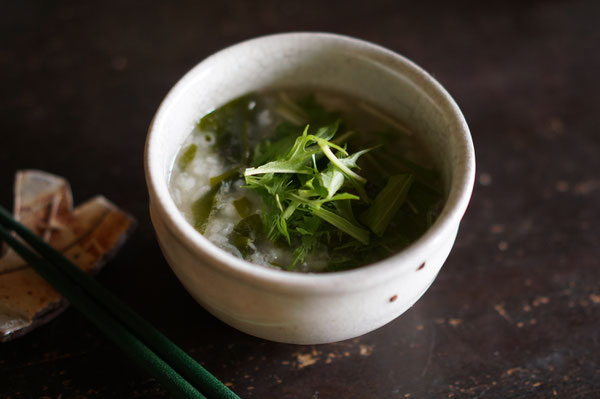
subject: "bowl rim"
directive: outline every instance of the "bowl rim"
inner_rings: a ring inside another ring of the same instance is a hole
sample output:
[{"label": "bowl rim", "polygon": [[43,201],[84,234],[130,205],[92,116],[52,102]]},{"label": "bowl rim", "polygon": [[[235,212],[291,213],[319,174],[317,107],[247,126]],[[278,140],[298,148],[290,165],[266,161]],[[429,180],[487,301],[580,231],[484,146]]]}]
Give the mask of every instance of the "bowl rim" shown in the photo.
[{"label": "bowl rim", "polygon": [[[267,35],[240,42],[217,52],[202,60],[184,75],[169,91],[159,106],[150,124],[145,145],[144,161],[145,173],[151,205],[166,227],[181,243],[195,254],[206,265],[221,273],[244,281],[262,289],[266,288],[273,291],[302,292],[329,294],[367,289],[402,273],[415,270],[427,259],[429,254],[455,234],[469,202],[473,189],[475,174],[475,154],[469,129],[460,109],[448,92],[428,73],[413,62],[401,55],[379,45],[360,39],[338,34],[319,32],[290,32]],[[203,65],[227,52],[244,50],[265,40],[320,40],[352,47],[362,56],[370,57],[408,78],[431,98],[451,123],[451,127],[457,139],[457,155],[463,159],[459,168],[453,171],[453,180],[446,203],[434,224],[417,240],[396,254],[375,263],[349,270],[326,273],[306,273],[292,272],[256,265],[235,256],[216,246],[191,226],[177,208],[171,196],[162,170],[159,166],[160,147],[158,139],[162,131],[166,131],[164,121],[169,113],[178,111],[171,105],[196,81],[195,77],[202,72]]]}]

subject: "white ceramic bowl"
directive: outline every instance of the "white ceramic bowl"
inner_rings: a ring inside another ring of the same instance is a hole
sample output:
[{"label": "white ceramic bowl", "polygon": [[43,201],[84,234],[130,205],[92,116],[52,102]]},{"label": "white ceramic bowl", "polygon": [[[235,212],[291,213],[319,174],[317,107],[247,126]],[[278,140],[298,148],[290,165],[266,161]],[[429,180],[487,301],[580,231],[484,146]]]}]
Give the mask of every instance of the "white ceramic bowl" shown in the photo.
[{"label": "white ceramic bowl", "polygon": [[[261,37],[229,47],[207,58],[192,69],[170,91],[160,106],[150,126],[146,144],[145,165],[152,221],[162,250],[169,264],[184,286],[203,307],[226,323],[249,334],[274,341],[303,344],[327,343],[355,337],[371,331],[393,320],[415,303],[432,283],[453,246],[459,225],[470,198],[474,180],[474,152],[468,127],[457,105],[440,84],[414,63],[391,51],[371,43],[339,35],[319,33],[290,33]],[[420,239],[398,254],[377,263],[353,270],[326,274],[305,274],[275,270],[251,264],[218,248],[193,229],[178,210],[168,191],[168,177],[175,155],[197,121],[206,113],[234,98],[249,92],[283,86],[317,86],[344,92],[372,103],[414,127],[437,161],[445,187],[446,203],[437,221]]]}]

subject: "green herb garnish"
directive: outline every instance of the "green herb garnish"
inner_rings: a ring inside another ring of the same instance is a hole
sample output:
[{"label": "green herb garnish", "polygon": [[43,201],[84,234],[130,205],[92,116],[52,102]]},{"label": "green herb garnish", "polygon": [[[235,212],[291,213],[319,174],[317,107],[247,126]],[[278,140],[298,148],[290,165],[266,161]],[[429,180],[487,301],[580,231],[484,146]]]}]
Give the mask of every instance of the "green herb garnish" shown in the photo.
[{"label": "green herb garnish", "polygon": [[[282,92],[274,111],[283,121],[276,126],[272,135],[250,146],[248,129],[256,125],[258,96],[251,94],[234,100],[203,117],[198,126],[201,131],[214,133],[216,149],[227,162],[229,170],[210,179],[211,189],[192,205],[193,224],[200,232],[204,231],[218,200],[222,183],[235,180],[243,175],[246,188],[256,191],[262,201],[261,212],[256,212],[248,198],[243,196],[232,202],[241,220],[229,235],[229,242],[236,247],[245,259],[267,241],[293,248],[293,261],[286,269],[292,270],[321,248],[327,247],[329,256],[327,271],[346,270],[387,257],[416,239],[436,219],[441,197],[438,174],[388,151],[363,148],[375,144],[389,146],[398,133],[373,133],[368,139],[347,128],[339,112],[328,112],[312,95],[294,102]],[[360,172],[359,161],[363,156],[376,173],[369,182]],[[183,171],[195,154],[195,149],[187,148],[178,161]],[[351,145],[363,145],[359,151],[351,151]]]},{"label": "green herb garnish", "polygon": [[372,230],[377,236],[381,237],[401,206],[404,204],[414,178],[412,174],[403,174],[390,177],[386,185],[378,194],[372,205],[360,216],[360,220]]},{"label": "green herb garnish", "polygon": [[[293,241],[301,242],[294,252],[294,261],[292,266],[300,262],[318,246],[320,237],[328,228],[321,228],[323,221],[365,245],[369,243],[369,231],[355,221],[348,209],[348,201],[368,200],[363,187],[367,180],[352,170],[358,168],[356,163],[359,157],[370,150],[364,150],[351,155],[342,147],[330,141],[338,131],[339,120],[331,124],[317,129],[314,134],[310,134],[308,125],[284,155],[271,160],[260,166],[248,168],[244,171],[247,187],[256,190],[263,199],[263,222],[269,238],[275,241],[283,237],[291,246]],[[322,157],[329,162],[320,167]],[[345,205],[336,206],[342,200]],[[355,190],[359,195],[350,192]],[[337,150],[337,155],[331,150]]]}]

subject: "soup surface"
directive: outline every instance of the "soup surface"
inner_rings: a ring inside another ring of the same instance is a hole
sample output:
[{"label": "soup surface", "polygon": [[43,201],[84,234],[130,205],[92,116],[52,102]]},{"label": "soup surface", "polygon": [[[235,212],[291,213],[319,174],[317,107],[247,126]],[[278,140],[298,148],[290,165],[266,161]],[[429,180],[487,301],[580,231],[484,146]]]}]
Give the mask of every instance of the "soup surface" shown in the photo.
[{"label": "soup surface", "polygon": [[420,237],[435,220],[442,206],[442,189],[439,177],[427,152],[418,139],[418,134],[372,105],[351,97],[328,91],[310,91],[294,89],[252,93],[236,99],[204,116],[186,139],[173,164],[169,184],[173,199],[184,216],[199,232],[222,249],[255,264],[301,272],[328,272],[350,269],[375,262],[394,254]]}]

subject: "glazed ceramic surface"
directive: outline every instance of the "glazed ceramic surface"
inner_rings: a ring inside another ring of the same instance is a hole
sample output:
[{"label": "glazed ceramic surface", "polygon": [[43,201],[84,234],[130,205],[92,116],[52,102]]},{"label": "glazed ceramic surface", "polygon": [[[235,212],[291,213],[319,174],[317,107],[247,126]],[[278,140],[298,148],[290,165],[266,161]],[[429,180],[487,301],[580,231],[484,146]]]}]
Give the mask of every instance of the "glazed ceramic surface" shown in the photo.
[{"label": "glazed ceramic surface", "polygon": [[[459,108],[438,82],[409,60],[377,45],[344,36],[319,33],[292,33],[267,36],[234,45],[205,59],[182,78],[168,94],[159,108],[150,126],[146,145],[145,164],[152,219],[161,248],[169,264],[184,286],[203,307],[226,323],[249,334],[280,342],[306,344],[333,342],[358,336],[382,326],[396,318],[416,302],[432,283],[452,248],[460,222],[470,199],[475,173],[474,153],[469,130]],[[414,128],[435,159],[444,183],[446,203],[437,221],[422,237],[405,250],[383,261],[354,270],[324,274],[305,274],[281,271],[251,264],[218,248],[193,229],[178,210],[167,189],[169,173],[177,152],[194,125],[205,114],[244,93],[279,87],[316,87],[339,91],[370,102]]]}]

